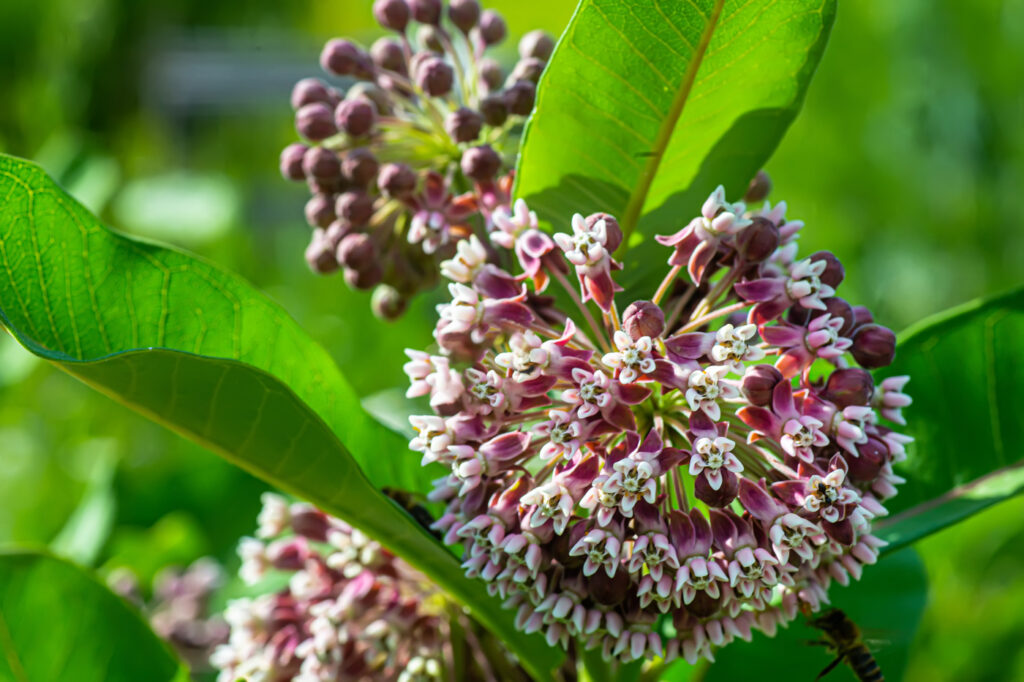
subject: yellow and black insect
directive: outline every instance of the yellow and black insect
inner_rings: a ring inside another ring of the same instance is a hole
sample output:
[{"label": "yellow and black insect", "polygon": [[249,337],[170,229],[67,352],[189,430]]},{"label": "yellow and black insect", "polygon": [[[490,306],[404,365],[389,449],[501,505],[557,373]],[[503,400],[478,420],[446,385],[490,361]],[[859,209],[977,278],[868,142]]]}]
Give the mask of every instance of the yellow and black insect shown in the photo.
[{"label": "yellow and black insect", "polygon": [[384,494],[395,502],[404,510],[420,525],[435,537],[440,540],[442,536],[437,531],[432,529],[431,526],[434,522],[434,518],[414,493],[390,487],[385,487],[381,489]]},{"label": "yellow and black insect", "polygon": [[884,677],[873,655],[863,641],[860,629],[845,613],[838,609],[830,609],[822,614],[807,621],[810,625],[822,630],[824,634],[823,644],[837,657],[816,677],[820,679],[842,662],[846,663],[860,682],[884,682]]}]

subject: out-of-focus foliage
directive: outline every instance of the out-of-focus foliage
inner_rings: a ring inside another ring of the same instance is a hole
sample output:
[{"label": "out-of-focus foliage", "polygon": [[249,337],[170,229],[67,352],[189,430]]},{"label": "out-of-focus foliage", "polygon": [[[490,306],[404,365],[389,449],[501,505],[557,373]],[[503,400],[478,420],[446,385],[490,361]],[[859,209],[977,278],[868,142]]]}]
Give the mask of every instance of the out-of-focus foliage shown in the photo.
[{"label": "out-of-focus foliage", "polygon": [[[316,73],[316,55],[324,39],[345,34],[372,40],[370,0],[237,1],[5,0],[0,3],[0,150],[36,159],[72,193],[111,224],[188,247],[258,283],[333,353],[360,394],[402,384],[401,349],[429,345],[433,311],[426,296],[397,324],[385,326],[372,318],[366,297],[308,272],[301,254],[309,235],[301,214],[305,191],[278,178],[277,153],[294,137],[287,100],[292,81]],[[768,166],[776,187],[772,199],[787,199],[793,216],[807,219],[801,250],[831,249],[843,260],[849,299],[870,305],[881,322],[898,329],[952,305],[1016,286],[1024,269],[1024,227],[1018,215],[1024,175],[1024,0],[841,2],[830,41],[802,111]],[[232,563],[234,541],[250,530],[264,486],[239,470],[147,422],[58,372],[33,361],[4,336],[0,341],[0,541],[53,541],[95,477],[93,453],[104,449],[119,463],[112,483],[116,509],[112,530],[96,556],[96,566],[135,566],[147,581],[164,562],[184,563],[208,553]],[[930,578],[930,600],[905,679],[1009,680],[1024,677],[1020,652],[1024,562],[1024,505],[1015,499],[927,540],[919,547]],[[493,0],[515,35],[538,26],[557,33],[572,14],[572,0]],[[180,235],[140,218],[148,202],[159,205],[183,187],[199,187],[206,209],[181,212]],[[510,63],[515,59],[512,42],[502,46]]]}]

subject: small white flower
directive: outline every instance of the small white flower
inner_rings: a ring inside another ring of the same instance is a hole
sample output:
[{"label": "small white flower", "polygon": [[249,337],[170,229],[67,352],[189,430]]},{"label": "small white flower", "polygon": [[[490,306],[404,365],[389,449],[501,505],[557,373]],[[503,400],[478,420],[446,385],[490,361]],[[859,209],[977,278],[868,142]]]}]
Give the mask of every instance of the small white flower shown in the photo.
[{"label": "small white flower", "polygon": [[721,416],[721,411],[718,402],[719,398],[728,399],[733,399],[739,396],[739,389],[734,385],[722,379],[729,373],[730,367],[723,365],[712,365],[703,370],[693,370],[688,379],[688,387],[685,397],[691,410],[701,410],[710,418],[717,421]]},{"label": "small white flower", "polygon": [[513,370],[512,378],[519,383],[538,377],[549,364],[553,355],[550,343],[543,342],[535,332],[527,330],[526,332],[513,334],[509,340],[510,350],[495,355],[495,363],[500,367]]},{"label": "small white flower", "polygon": [[814,260],[808,258],[792,264],[789,269],[789,276],[785,284],[787,294],[793,300],[797,300],[804,308],[823,310],[827,309],[822,299],[828,298],[835,295],[834,288],[821,282],[820,277],[827,269],[828,263],[824,260]]},{"label": "small white flower", "polygon": [[527,230],[539,228],[536,212],[530,211],[524,199],[517,199],[511,212],[504,206],[498,208],[492,215],[492,221],[496,230],[490,234],[492,242],[507,249],[512,249],[518,237]]},{"label": "small white flower", "polygon": [[547,442],[540,448],[539,457],[546,462],[557,457],[570,461],[579,451],[582,441],[583,428],[580,422],[573,418],[572,413],[564,410],[550,410],[548,414],[550,420],[537,426],[537,432],[543,436],[547,435]]},{"label": "small white flower", "polygon": [[694,446],[694,450],[689,463],[689,474],[697,476],[704,472],[707,480],[713,490],[718,490],[721,486],[723,481],[722,468],[737,474],[743,472],[743,467],[741,463],[732,452],[735,447],[735,442],[728,438],[719,436],[713,439],[705,437],[698,438]]},{"label": "small white flower", "polygon": [[570,556],[582,556],[586,557],[583,569],[584,576],[590,577],[600,568],[604,568],[608,577],[613,577],[618,569],[622,542],[616,535],[608,531],[598,528],[590,531],[580,539],[570,551]]},{"label": "small white flower", "polygon": [[290,526],[291,518],[288,501],[282,496],[268,492],[264,492],[261,497],[263,505],[258,517],[258,528],[256,534],[258,538],[273,538],[284,532]]},{"label": "small white flower", "polygon": [[859,497],[856,492],[843,486],[845,480],[846,472],[841,469],[835,469],[824,477],[813,475],[809,478],[807,485],[807,495],[804,500],[803,505],[805,509],[811,512],[820,512],[822,518],[830,523],[834,523],[840,520],[840,511],[839,507],[859,501]]},{"label": "small white flower", "polygon": [[829,440],[821,429],[824,425],[821,421],[809,416],[802,416],[797,419],[790,419],[783,425],[783,434],[780,440],[781,445],[788,454],[808,463],[813,463],[814,455],[812,448],[827,445]]},{"label": "small white flower", "polygon": [[531,517],[531,527],[539,527],[550,519],[553,523],[556,534],[561,535],[564,531],[573,513],[575,502],[569,489],[559,481],[554,480],[526,493],[521,500],[522,505],[526,506],[537,505]]},{"label": "small white flower", "polygon": [[604,219],[596,221],[591,228],[587,228],[585,220],[581,214],[575,214],[572,219],[573,234],[557,233],[552,236],[556,243],[565,253],[566,259],[577,267],[595,265],[608,256],[605,246],[607,239],[606,223]]},{"label": "small white flower", "polygon": [[487,261],[487,251],[483,244],[476,235],[472,235],[467,239],[460,240],[457,244],[456,255],[451,259],[440,262],[440,270],[443,276],[455,282],[466,284],[471,283],[479,271]]},{"label": "small white flower", "polygon": [[640,374],[649,374],[655,371],[656,366],[652,355],[653,343],[650,337],[644,336],[634,341],[625,331],[615,331],[613,338],[617,351],[605,354],[601,360],[604,364],[615,369],[620,369],[618,379],[623,383],[631,383],[637,380]]},{"label": "small white flower", "polygon": [[711,357],[718,363],[725,363],[733,373],[741,376],[744,372],[743,361],[755,362],[765,357],[765,351],[749,342],[756,337],[757,329],[756,325],[748,324],[735,327],[731,324],[725,324],[716,333],[716,342],[710,352]]}]

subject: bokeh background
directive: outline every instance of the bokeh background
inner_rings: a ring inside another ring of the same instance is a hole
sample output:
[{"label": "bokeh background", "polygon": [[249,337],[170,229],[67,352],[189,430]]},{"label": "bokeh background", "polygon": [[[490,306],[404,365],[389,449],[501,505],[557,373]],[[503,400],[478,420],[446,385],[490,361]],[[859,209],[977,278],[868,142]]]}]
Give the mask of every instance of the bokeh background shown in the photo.
[{"label": "bokeh background", "polygon": [[[301,254],[309,234],[302,217],[305,189],[279,179],[276,154],[294,138],[287,95],[295,79],[318,74],[317,55],[324,40],[342,34],[372,42],[371,0],[3,0],[0,4],[0,150],[36,160],[87,206],[122,231],[183,246],[244,275],[282,304],[331,351],[361,394],[403,384],[401,349],[427,345],[432,322],[431,300],[421,299],[401,322],[386,325],[371,318],[366,295],[349,292],[339,278],[320,278],[308,272]],[[1024,278],[1024,234],[1019,213],[1024,181],[1024,0],[849,0],[842,2],[830,43],[802,112],[768,166],[779,197],[807,222],[803,249],[832,249],[847,266],[846,298],[872,306],[881,322],[899,329],[943,308],[1019,285]],[[234,542],[254,527],[262,483],[122,408],[24,353],[7,336],[0,336],[0,543],[53,544],[105,572],[128,566],[147,584],[160,567],[210,554],[235,569]],[[1024,499],[1003,504],[919,544],[931,582],[928,607],[912,653],[905,680],[1024,680]],[[571,0],[490,0],[507,18],[513,37],[538,26],[557,34],[573,12]],[[509,63],[514,59],[514,41],[503,46]]]}]

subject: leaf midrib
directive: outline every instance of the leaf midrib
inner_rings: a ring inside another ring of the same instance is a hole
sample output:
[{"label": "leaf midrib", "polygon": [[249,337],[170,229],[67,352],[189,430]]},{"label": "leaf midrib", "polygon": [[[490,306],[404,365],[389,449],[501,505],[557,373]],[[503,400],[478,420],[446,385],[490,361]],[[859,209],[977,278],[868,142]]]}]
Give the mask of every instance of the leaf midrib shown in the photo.
[{"label": "leaf midrib", "polygon": [[620,260],[628,249],[629,239],[637,224],[652,184],[693,87],[699,70],[724,8],[725,0],[715,0],[712,11],[704,30],[667,115],[663,120],[637,185],[631,193],[625,209],[619,222],[623,232],[623,241],[616,254]]}]

